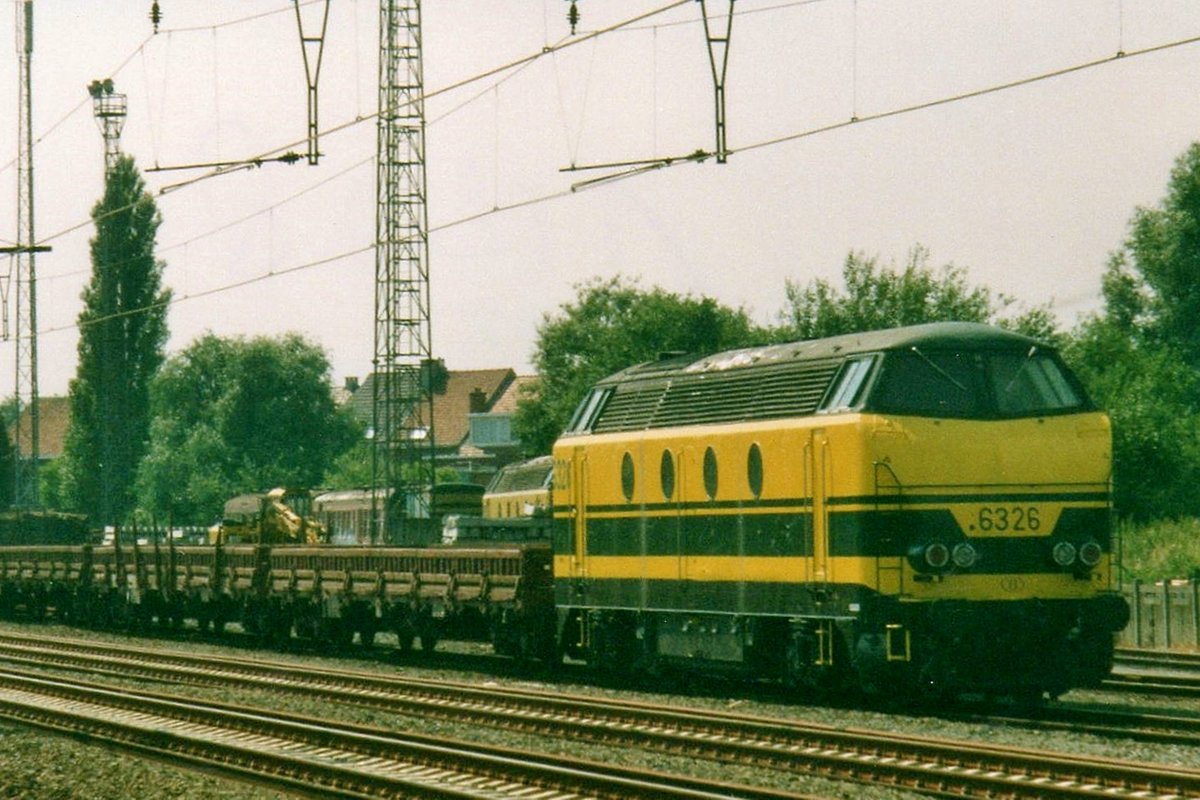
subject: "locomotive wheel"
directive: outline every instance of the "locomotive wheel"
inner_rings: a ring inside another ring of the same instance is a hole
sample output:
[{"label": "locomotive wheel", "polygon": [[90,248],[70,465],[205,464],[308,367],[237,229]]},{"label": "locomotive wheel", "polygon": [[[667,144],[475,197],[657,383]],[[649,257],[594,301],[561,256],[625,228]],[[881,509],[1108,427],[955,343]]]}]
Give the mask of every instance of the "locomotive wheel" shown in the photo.
[{"label": "locomotive wheel", "polygon": [[518,659],[523,663],[527,664],[537,662],[543,664],[550,669],[562,663],[562,654],[559,650],[555,635],[553,624],[545,625],[536,625],[528,624],[523,626],[519,636],[518,649]]},{"label": "locomotive wheel", "polygon": [[839,693],[852,689],[849,654],[843,638],[835,629],[833,633],[832,652],[832,664],[818,664],[819,642],[815,632],[807,629],[792,631],[786,649],[784,682],[790,687],[825,694]]},{"label": "locomotive wheel", "polygon": [[588,662],[599,670],[613,674],[625,674],[631,672],[639,661],[642,654],[637,638],[636,621],[632,614],[615,612],[592,615],[591,645],[588,655]]}]

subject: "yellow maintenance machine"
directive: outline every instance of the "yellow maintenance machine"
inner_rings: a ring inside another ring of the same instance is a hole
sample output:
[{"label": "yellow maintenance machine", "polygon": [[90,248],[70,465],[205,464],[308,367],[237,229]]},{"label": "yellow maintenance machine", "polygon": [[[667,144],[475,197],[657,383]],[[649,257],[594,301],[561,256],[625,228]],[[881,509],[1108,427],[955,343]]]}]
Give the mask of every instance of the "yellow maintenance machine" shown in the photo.
[{"label": "yellow maintenance machine", "polygon": [[311,498],[310,491],[277,488],[268,492],[239,495],[226,502],[221,524],[209,528],[209,543],[268,543],[313,544],[325,542],[329,539],[324,525],[308,515]]}]

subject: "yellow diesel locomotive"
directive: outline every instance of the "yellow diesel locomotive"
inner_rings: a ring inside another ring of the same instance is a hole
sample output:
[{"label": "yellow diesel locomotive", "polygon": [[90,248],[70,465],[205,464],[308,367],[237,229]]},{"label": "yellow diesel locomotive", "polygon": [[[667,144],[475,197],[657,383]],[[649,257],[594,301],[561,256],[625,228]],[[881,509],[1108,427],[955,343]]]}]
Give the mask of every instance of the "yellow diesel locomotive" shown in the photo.
[{"label": "yellow diesel locomotive", "polygon": [[736,670],[821,689],[936,696],[976,693],[1033,697],[1097,683],[1111,668],[1114,632],[1125,626],[1129,610],[1113,588],[1110,425],[1051,346],[1027,337],[976,323],[937,323],[695,357],[674,356],[629,368],[595,385],[553,450],[554,578],[560,645],[565,653],[618,671],[681,663]]},{"label": "yellow diesel locomotive", "polygon": [[501,468],[489,483],[483,496],[483,517],[491,519],[511,519],[547,515],[549,511],[553,460],[551,456],[547,455],[507,465]]}]

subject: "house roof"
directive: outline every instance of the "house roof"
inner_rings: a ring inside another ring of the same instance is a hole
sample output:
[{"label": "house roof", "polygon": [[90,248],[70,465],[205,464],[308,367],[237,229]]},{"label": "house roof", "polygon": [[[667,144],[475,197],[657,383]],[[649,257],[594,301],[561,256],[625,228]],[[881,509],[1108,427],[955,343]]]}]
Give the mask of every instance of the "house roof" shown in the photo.
[{"label": "house roof", "polygon": [[515,413],[518,401],[522,396],[522,391],[524,387],[531,385],[537,380],[536,376],[515,376],[505,389],[503,393],[489,410],[492,413]]},{"label": "house roof", "polygon": [[[38,450],[40,459],[52,459],[61,456],[64,450],[64,444],[70,419],[70,405],[69,398],[65,396],[47,396],[38,398]],[[22,442],[28,442],[30,437],[31,415],[31,407],[23,407],[19,422]],[[8,426],[9,441],[15,444],[17,440],[17,424]]]},{"label": "house roof", "polygon": [[[496,406],[517,379],[513,370],[509,368],[474,370],[452,370],[447,372],[444,390],[433,394],[434,447],[439,448],[457,448],[467,439],[469,432],[469,415],[473,412],[472,395],[479,392],[479,411],[497,411]],[[350,407],[357,418],[369,426],[372,421],[372,408],[375,376],[374,372],[366,377],[350,400]]]},{"label": "house roof", "polygon": [[470,430],[469,415],[473,412],[471,396],[478,391],[482,394],[480,406],[476,411],[493,411],[496,403],[516,377],[510,368],[449,372],[445,392],[433,396],[434,431],[435,447],[457,447],[467,439]]}]

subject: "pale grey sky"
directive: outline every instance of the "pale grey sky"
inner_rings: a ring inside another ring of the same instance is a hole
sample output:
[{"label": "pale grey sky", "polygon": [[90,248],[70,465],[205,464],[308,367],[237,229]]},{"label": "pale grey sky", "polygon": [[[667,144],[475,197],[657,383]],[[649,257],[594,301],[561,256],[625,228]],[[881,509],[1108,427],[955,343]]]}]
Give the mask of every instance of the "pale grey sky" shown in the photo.
[{"label": "pale grey sky", "polygon": [[[619,272],[674,291],[710,295],[771,322],[783,305],[785,280],[836,279],[851,249],[901,263],[915,243],[930,247],[935,265],[952,262],[969,270],[969,279],[1033,305],[1052,300],[1065,324],[1098,304],[1100,274],[1136,206],[1159,201],[1173,161],[1200,132],[1194,82],[1200,71],[1200,42],[1130,57],[1033,84],[882,119],[881,114],[1200,36],[1200,5],[1186,0],[929,1],[924,0],[737,0],[727,84],[729,163],[686,164],[570,194],[570,185],[592,173],[560,173],[568,165],[682,155],[713,146],[712,86],[697,2],[543,58],[518,71],[433,98],[427,105],[434,350],[454,369],[511,366],[526,372],[540,316],[573,297],[575,283]],[[142,168],[254,156],[304,138],[306,92],[294,15],[287,0],[162,0],[163,32],[152,36],[148,0],[35,0],[34,107],[37,232],[55,251],[38,258],[41,394],[62,394],[74,370],[79,294],[88,277],[88,212],[101,193],[104,151],[85,87],[94,79],[112,76],[130,104],[122,144]],[[320,87],[322,128],[349,127],[323,137],[320,167],[268,165],[162,194],[159,245],[178,302],[170,311],[172,352],[207,330],[224,335],[302,331],[329,350],[337,379],[368,372],[373,350],[374,124],[375,99],[378,0],[333,0]],[[426,86],[430,92],[567,39],[564,0],[450,0],[424,3]],[[12,0],[0,20],[0,103],[9,103],[0,140],[0,240],[15,239],[16,73]],[[583,34],[664,6],[666,2],[579,0]],[[0,343],[0,394],[13,392],[12,343]],[[228,291],[206,292],[355,251],[351,256]],[[145,173],[152,192],[199,173]],[[859,123],[769,146],[758,145],[849,121]],[[462,222],[486,211],[557,195],[544,201]]]}]

